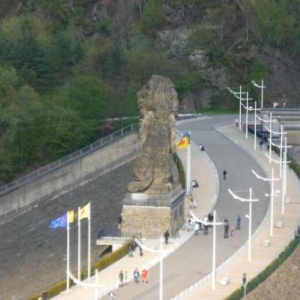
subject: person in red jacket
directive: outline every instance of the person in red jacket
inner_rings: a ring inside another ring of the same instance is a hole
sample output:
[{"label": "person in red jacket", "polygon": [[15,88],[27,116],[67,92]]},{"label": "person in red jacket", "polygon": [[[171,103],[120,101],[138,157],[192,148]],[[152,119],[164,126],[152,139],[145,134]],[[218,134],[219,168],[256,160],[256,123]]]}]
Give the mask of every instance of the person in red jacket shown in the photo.
[{"label": "person in red jacket", "polygon": [[142,281],[142,282],[147,283],[148,283],[148,270],[144,268],[142,271],[141,275]]}]

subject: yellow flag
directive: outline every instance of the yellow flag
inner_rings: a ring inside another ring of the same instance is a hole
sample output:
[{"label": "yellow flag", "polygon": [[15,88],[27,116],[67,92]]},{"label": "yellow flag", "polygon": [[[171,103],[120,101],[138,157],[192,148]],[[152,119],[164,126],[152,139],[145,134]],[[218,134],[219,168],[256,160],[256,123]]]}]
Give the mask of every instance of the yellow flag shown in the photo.
[{"label": "yellow flag", "polygon": [[79,220],[86,218],[90,218],[90,203],[88,203],[88,204],[84,206],[84,207],[79,210],[78,217]]},{"label": "yellow flag", "polygon": [[177,148],[180,149],[187,148],[189,145],[189,138],[186,136],[184,136],[184,138],[183,136],[177,144]]},{"label": "yellow flag", "polygon": [[68,216],[67,214],[68,222],[69,223],[73,223],[75,219],[75,214],[74,210],[70,210],[72,211],[68,211]]}]

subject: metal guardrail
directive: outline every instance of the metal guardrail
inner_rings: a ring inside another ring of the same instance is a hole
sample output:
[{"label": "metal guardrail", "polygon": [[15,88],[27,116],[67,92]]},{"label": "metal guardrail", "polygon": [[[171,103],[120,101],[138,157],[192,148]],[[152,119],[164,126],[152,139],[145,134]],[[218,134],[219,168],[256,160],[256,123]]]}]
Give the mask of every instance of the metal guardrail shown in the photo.
[{"label": "metal guardrail", "polygon": [[[69,163],[78,159],[106,145],[111,142],[128,134],[138,129],[138,123],[128,125],[121,129],[107,136],[100,139],[95,142],[60,159],[54,162],[42,167],[35,171],[29,174],[7,184],[0,187],[0,197],[5,194],[26,184],[33,181],[42,176]],[[178,114],[179,119],[190,119],[200,117],[203,115],[199,114],[194,114]]]},{"label": "metal guardrail", "polygon": [[134,131],[138,128],[138,124],[131,124],[107,136],[100,139],[95,142],[60,159],[43,167],[42,167],[35,171],[19,179],[0,187],[0,196],[1,196],[11,191],[20,187],[21,186],[33,181],[42,176],[69,163],[78,159],[114,141],[119,138],[123,137],[128,134]]}]

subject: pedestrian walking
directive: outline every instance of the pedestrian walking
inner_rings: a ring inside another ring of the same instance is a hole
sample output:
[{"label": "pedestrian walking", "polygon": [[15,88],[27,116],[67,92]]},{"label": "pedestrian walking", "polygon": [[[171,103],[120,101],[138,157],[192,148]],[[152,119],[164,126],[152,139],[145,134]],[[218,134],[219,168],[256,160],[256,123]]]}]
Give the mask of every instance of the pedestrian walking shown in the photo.
[{"label": "pedestrian walking", "polygon": [[134,271],[133,275],[134,277],[134,281],[136,284],[139,283],[139,279],[140,275],[138,268],[137,267]]},{"label": "pedestrian walking", "polygon": [[170,235],[168,230],[166,230],[166,232],[164,234],[165,244],[168,244],[168,242]]},{"label": "pedestrian walking", "polygon": [[194,229],[194,235],[198,235],[199,233],[200,227],[198,222],[195,222]]},{"label": "pedestrian walking", "polygon": [[227,175],[227,171],[225,168],[223,171],[223,180],[226,180]]},{"label": "pedestrian walking", "polygon": [[232,237],[234,234],[234,227],[231,227],[230,234]]},{"label": "pedestrian walking", "polygon": [[207,235],[208,233],[208,226],[209,228],[208,221],[208,217],[206,214],[204,217],[203,231],[203,235]]},{"label": "pedestrian walking", "polygon": [[241,228],[241,217],[242,216],[238,215],[236,223],[236,230],[240,230]]},{"label": "pedestrian walking", "polygon": [[122,269],[119,274],[119,287],[123,287],[124,285],[124,275]]},{"label": "pedestrian walking", "polygon": [[196,210],[197,206],[197,200],[196,196],[193,196],[193,208],[195,208]]},{"label": "pedestrian walking", "polygon": [[189,198],[190,205],[190,209],[195,209],[197,206],[196,202],[197,203],[196,197],[195,197],[192,195],[190,195]]},{"label": "pedestrian walking", "polygon": [[121,214],[118,218],[118,229],[122,229],[122,216]]},{"label": "pedestrian walking", "polygon": [[115,293],[112,291],[110,291],[108,295],[108,298],[111,300],[113,300],[115,296]]},{"label": "pedestrian walking", "polygon": [[[213,223],[214,219],[213,221],[213,214],[211,213],[209,213],[207,217],[208,218],[208,222],[211,223]],[[211,226],[213,225],[208,225]]]},{"label": "pedestrian walking", "polygon": [[142,282],[144,283],[148,283],[148,271],[145,267],[142,271],[141,276]]},{"label": "pedestrian walking", "polygon": [[128,249],[128,255],[129,257],[133,257],[133,245],[131,244],[129,244]]},{"label": "pedestrian walking", "polygon": [[124,284],[127,284],[128,282],[128,271],[124,271]]},{"label": "pedestrian walking", "polygon": [[228,238],[229,236],[229,222],[226,218],[224,221],[224,238]]},{"label": "pedestrian walking", "polygon": [[263,142],[264,144],[263,140],[260,140],[259,144],[260,148],[260,150],[262,150]]},{"label": "pedestrian walking", "polygon": [[140,256],[143,256],[143,250],[141,246],[139,246],[139,252]]}]

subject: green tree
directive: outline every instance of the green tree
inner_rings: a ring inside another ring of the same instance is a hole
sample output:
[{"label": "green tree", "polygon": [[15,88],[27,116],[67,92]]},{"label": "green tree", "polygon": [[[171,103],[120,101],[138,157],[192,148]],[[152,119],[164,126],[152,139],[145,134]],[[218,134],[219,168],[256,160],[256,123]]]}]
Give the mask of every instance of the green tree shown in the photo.
[{"label": "green tree", "polygon": [[92,120],[99,120],[102,115],[103,115],[104,105],[107,95],[107,91],[105,86],[102,81],[97,78],[93,76],[87,75],[82,75],[73,79],[68,89],[69,101],[70,108],[77,112],[85,121]]},{"label": "green tree", "polygon": [[299,4],[297,5],[297,1],[293,0],[289,1],[283,0],[279,0],[275,1],[271,0],[263,0],[259,1],[255,1],[254,5],[260,27],[260,31],[264,40],[271,44],[276,46],[285,47],[289,44],[294,44],[293,35],[294,30],[299,24]]},{"label": "green tree", "polygon": [[165,27],[167,24],[167,18],[165,17],[162,5],[162,1],[160,0],[151,0],[146,3],[145,9],[142,20],[142,29],[146,34],[152,36],[150,37],[155,38],[158,31]]}]

